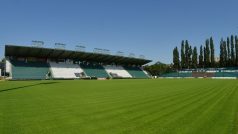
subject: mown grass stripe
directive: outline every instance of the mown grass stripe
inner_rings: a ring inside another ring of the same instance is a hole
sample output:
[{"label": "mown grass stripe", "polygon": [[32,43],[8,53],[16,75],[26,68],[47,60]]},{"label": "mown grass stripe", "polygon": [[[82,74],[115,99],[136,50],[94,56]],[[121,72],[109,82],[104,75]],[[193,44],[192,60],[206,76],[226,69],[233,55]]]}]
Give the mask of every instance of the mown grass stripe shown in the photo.
[{"label": "mown grass stripe", "polygon": [[[191,106],[195,103],[200,101],[201,98],[210,99],[209,97],[211,96],[215,96],[219,94],[219,92],[214,94],[214,90],[211,90],[211,92],[206,94],[197,96],[192,98],[193,99],[188,99],[182,102],[178,105],[171,108],[169,108],[173,110],[162,112],[159,117],[158,115],[157,118],[153,118],[153,115],[149,115],[152,117],[151,120],[147,120],[140,126],[137,127],[140,128],[146,128],[146,126],[150,126],[155,124],[153,123],[161,123],[159,127],[160,127],[162,131],[165,128],[162,126],[165,126],[169,124],[168,122],[174,121],[175,120],[181,116],[182,114],[182,116],[187,113],[184,111],[189,111],[190,109],[189,105],[190,106]],[[178,117],[178,113],[181,113],[181,115],[179,116]],[[135,131],[138,128],[134,128]],[[173,116],[176,115],[175,117]]]},{"label": "mown grass stripe", "polygon": [[[39,134],[81,133],[86,134],[91,133],[103,134],[132,133],[177,133],[181,134],[190,133],[232,133],[237,134],[238,106],[237,80],[222,80],[200,79],[160,79],[156,80],[122,80],[100,81],[22,81],[0,82],[0,90],[11,89],[0,93],[0,133],[6,134],[11,133],[21,134],[22,133],[27,134],[30,133]],[[39,84],[48,82],[53,84]]]}]

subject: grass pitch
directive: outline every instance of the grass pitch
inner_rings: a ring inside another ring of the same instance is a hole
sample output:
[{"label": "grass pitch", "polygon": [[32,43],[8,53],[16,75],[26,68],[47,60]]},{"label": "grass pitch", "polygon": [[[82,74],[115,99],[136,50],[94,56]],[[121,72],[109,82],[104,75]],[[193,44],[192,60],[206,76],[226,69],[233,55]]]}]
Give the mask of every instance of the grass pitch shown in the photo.
[{"label": "grass pitch", "polygon": [[14,81],[0,82],[0,134],[94,134],[112,134],[123,133],[148,134],[152,133],[157,134],[238,134],[238,80],[232,80],[191,79],[159,79],[157,80],[118,80],[96,81],[82,81],[78,80],[66,81]]}]

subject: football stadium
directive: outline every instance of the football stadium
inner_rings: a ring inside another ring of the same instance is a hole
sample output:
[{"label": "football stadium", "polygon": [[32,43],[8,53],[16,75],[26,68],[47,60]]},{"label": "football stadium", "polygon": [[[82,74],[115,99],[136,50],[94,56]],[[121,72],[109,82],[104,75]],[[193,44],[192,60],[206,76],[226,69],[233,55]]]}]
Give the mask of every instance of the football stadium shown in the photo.
[{"label": "football stadium", "polygon": [[163,74],[156,79],[143,69],[143,65],[152,61],[142,58],[128,57],[120,55],[114,55],[100,51],[101,52],[90,52],[31,46],[5,45],[5,61],[2,67],[4,73],[3,81],[0,81],[0,111],[1,116],[0,129],[2,134],[19,133],[40,133],[63,133],[109,133],[149,133],[209,133],[214,134],[237,133],[238,129],[238,83],[236,79],[236,68],[227,68],[200,70],[183,70]]},{"label": "football stadium", "polygon": [[[193,1],[185,0],[174,1],[150,0],[1,0],[0,6],[0,134],[238,134],[238,33],[237,0],[220,0],[216,1],[202,0]],[[28,40],[32,40],[31,45]]]}]

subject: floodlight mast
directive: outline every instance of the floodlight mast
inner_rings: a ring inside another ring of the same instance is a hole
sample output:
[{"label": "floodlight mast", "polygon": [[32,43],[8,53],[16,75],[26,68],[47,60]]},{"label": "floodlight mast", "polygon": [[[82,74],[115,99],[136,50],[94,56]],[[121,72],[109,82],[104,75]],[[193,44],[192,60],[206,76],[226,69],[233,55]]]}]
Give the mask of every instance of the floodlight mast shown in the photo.
[{"label": "floodlight mast", "polygon": [[31,43],[32,47],[39,47],[40,48],[44,46],[44,42],[42,41],[32,40],[32,45]]},{"label": "floodlight mast", "polygon": [[135,58],[135,54],[134,53],[130,53],[129,56],[129,57],[134,58]]},{"label": "floodlight mast", "polygon": [[[76,52],[77,51],[85,52],[86,47],[82,45],[76,45],[75,48]],[[80,44],[81,44],[81,43],[80,42]]]},{"label": "floodlight mast", "polygon": [[63,49],[64,50],[66,45],[67,44],[59,43],[55,43],[55,49]]},{"label": "floodlight mast", "polygon": [[106,49],[96,48],[94,48],[93,52],[96,53],[102,54],[106,54],[109,55],[110,54],[110,50]]},{"label": "floodlight mast", "polygon": [[101,53],[101,49],[97,48],[94,48],[93,52],[96,53]]},{"label": "floodlight mast", "polygon": [[104,54],[108,54],[109,55],[110,54],[110,50],[106,49],[103,49]]},{"label": "floodlight mast", "polygon": [[145,59],[145,56],[143,55],[139,55],[140,60],[141,59]]},{"label": "floodlight mast", "polygon": [[119,56],[124,56],[124,52],[120,51],[117,51],[116,55]]}]

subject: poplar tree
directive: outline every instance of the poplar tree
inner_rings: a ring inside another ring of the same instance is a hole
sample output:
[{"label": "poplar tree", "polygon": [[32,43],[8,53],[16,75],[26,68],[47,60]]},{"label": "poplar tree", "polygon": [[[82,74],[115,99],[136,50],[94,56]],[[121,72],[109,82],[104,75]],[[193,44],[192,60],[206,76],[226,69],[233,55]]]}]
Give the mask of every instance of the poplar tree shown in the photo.
[{"label": "poplar tree", "polygon": [[230,66],[231,61],[231,57],[230,46],[230,41],[228,36],[227,39],[227,44],[226,42],[227,46],[227,66]]},{"label": "poplar tree", "polygon": [[206,47],[204,45],[203,50],[203,54],[204,54],[203,58],[204,58],[203,62],[204,64],[203,63],[204,67],[207,67],[206,64],[207,61],[206,56]]},{"label": "poplar tree", "polygon": [[203,68],[203,46],[201,44],[200,49],[199,62],[199,67],[202,68]]},{"label": "poplar tree", "polygon": [[178,48],[176,48],[178,47],[174,48],[173,53],[173,58],[174,68],[178,70],[179,70],[180,67],[179,56]]},{"label": "poplar tree", "polygon": [[235,38],[235,44],[236,58],[236,66],[238,66],[238,37],[236,35]]},{"label": "poplar tree", "polygon": [[210,38],[210,42],[211,56],[211,67],[215,67],[215,53],[214,50],[215,52],[214,47],[214,43],[212,37]]},{"label": "poplar tree", "polygon": [[193,68],[197,68],[198,64],[198,63],[197,54],[198,56],[197,52],[197,48],[195,46],[192,53],[192,66]]},{"label": "poplar tree", "polygon": [[236,61],[235,58],[234,45],[234,37],[235,36],[231,35],[231,66],[235,66]]},{"label": "poplar tree", "polygon": [[189,44],[187,40],[185,42],[185,67],[188,68],[189,66]]},{"label": "poplar tree", "polygon": [[221,39],[220,44],[220,62],[219,60],[220,67],[224,67],[225,66],[224,61],[225,60],[224,57],[225,59],[224,54],[224,47],[223,43],[224,43],[223,39]]},{"label": "poplar tree", "polygon": [[206,58],[205,66],[208,67],[210,67],[210,51],[209,44],[209,40],[207,39],[205,44],[206,44],[205,54]]},{"label": "poplar tree", "polygon": [[185,46],[184,45],[184,39],[181,44],[181,68],[185,68],[185,54],[184,50]]},{"label": "poplar tree", "polygon": [[224,57],[224,66],[222,67],[227,67],[228,65],[228,54],[226,41],[223,41],[223,45]]},{"label": "poplar tree", "polygon": [[191,68],[192,66],[192,58],[193,50],[191,46],[189,46],[188,57],[188,68]]}]

